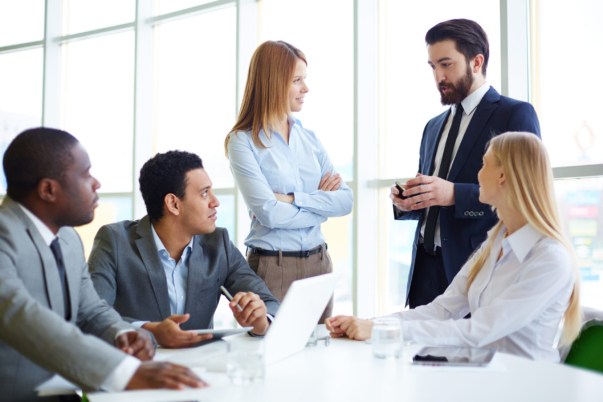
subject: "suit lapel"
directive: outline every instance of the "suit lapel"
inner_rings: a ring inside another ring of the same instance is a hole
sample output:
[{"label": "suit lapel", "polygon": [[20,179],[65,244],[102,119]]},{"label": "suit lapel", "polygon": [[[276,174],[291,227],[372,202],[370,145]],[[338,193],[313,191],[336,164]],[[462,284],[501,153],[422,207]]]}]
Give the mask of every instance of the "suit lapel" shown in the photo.
[{"label": "suit lapel", "polygon": [[141,237],[135,241],[136,245],[138,249],[150,279],[159,309],[163,320],[167,318],[171,315],[167,282],[163,266],[159,257],[152,233],[150,219],[148,215],[141,219],[138,225],[137,232]]},{"label": "suit lapel", "polygon": [[451,107],[447,113],[443,113],[435,119],[440,119],[434,123],[437,129],[438,127],[438,134],[436,138],[433,138],[433,141],[426,143],[426,155],[430,155],[430,158],[427,159],[429,164],[427,165],[425,170],[421,173],[425,175],[434,175],[434,167],[437,150],[440,140],[447,121],[451,112]]},{"label": "suit lapel", "polygon": [[64,310],[62,289],[57,266],[56,261],[52,252],[31,220],[27,216],[16,202],[6,196],[3,203],[9,209],[19,218],[24,225],[31,239],[39,254],[43,267],[46,290],[50,309],[62,317],[64,317]]},{"label": "suit lapel", "polygon": [[454,182],[457,176],[460,172],[468,157],[475,143],[481,135],[485,126],[493,113],[498,107],[498,103],[500,96],[494,88],[490,88],[477,107],[475,114],[471,120],[460,145],[449,172],[448,181]]},{"label": "suit lapel", "polygon": [[188,265],[187,298],[186,299],[185,312],[190,314],[191,319],[198,319],[201,315],[201,306],[196,296],[197,290],[201,288],[203,284],[204,273],[206,273],[207,269],[205,262],[203,248],[200,240],[200,236],[195,236],[195,240],[192,253],[189,258]]}]

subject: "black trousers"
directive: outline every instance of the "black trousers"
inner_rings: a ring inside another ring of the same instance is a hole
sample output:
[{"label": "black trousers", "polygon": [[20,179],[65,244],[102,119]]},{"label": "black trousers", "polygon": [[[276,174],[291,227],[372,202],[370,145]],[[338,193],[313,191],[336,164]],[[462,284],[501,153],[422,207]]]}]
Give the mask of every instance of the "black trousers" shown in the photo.
[{"label": "black trousers", "polygon": [[411,309],[419,306],[428,304],[433,301],[436,297],[444,293],[449,284],[447,279],[441,254],[436,256],[431,255],[426,252],[422,244],[418,244],[413,272],[411,280],[411,284],[408,299],[408,304]]}]

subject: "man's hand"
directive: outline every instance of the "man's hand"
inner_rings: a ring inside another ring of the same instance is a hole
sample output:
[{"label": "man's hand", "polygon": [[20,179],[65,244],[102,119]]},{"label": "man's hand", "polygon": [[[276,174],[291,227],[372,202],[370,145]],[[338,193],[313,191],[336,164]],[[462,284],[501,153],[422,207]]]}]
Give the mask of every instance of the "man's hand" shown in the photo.
[{"label": "man's hand", "polygon": [[187,321],[190,317],[189,313],[184,315],[173,315],[160,322],[151,322],[145,324],[141,327],[153,333],[159,345],[170,348],[184,348],[193,346],[202,341],[213,338],[212,334],[197,335],[196,333],[189,331],[184,331],[180,329],[179,325]]},{"label": "man's hand", "polygon": [[182,390],[186,387],[201,388],[209,386],[188,368],[165,362],[151,362],[142,363],[126,387],[128,390],[164,388]]},{"label": "man's hand", "polygon": [[115,338],[115,346],[122,351],[137,358],[142,361],[147,361],[152,359],[155,353],[155,346],[148,334],[141,331],[128,331]]},{"label": "man's hand", "polygon": [[339,316],[327,318],[325,322],[327,328],[330,332],[332,337],[338,337],[347,336],[351,339],[358,340],[365,340],[371,338],[372,328],[373,324],[371,320],[361,319],[355,317],[339,315]]},{"label": "man's hand", "polygon": [[341,180],[339,173],[332,176],[331,172],[325,174],[321,180],[319,184],[318,190],[327,191],[336,191],[340,187],[342,183],[342,178]]},{"label": "man's hand", "polygon": [[[455,196],[454,183],[442,179],[438,177],[418,174],[417,177],[407,181],[406,185],[408,189],[402,194],[407,197],[411,197],[404,200],[399,199],[394,204],[400,209],[405,211],[418,210],[430,207],[435,205],[440,206],[449,206],[455,204]],[[392,195],[394,190],[392,188]]]},{"label": "man's hand", "polygon": [[[237,322],[242,326],[253,326],[252,332],[257,335],[265,335],[269,327],[269,322],[267,316],[267,309],[264,303],[259,296],[251,292],[238,292],[230,303],[229,305]],[[242,309],[240,312],[236,306],[238,302]]]},{"label": "man's hand", "polygon": [[285,203],[292,204],[294,200],[295,199],[293,195],[288,195],[276,193],[274,193],[275,197],[277,200]]}]

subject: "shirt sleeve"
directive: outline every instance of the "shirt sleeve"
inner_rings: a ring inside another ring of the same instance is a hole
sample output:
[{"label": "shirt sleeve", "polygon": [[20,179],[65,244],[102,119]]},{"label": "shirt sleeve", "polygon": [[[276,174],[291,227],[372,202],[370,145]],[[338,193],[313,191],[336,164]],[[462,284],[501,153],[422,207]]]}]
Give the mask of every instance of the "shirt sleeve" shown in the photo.
[{"label": "shirt sleeve", "polygon": [[[470,319],[445,319],[407,320],[404,313],[402,322],[404,334],[419,343],[447,346],[474,347],[483,347],[521,329],[531,322],[556,301],[564,297],[569,298],[573,284],[573,274],[571,268],[571,260],[567,254],[563,255],[557,250],[544,248],[540,253],[525,269],[516,282],[510,286],[495,300],[487,306],[478,308],[473,312]],[[488,286],[497,286],[492,281]]]},{"label": "shirt sleeve", "polygon": [[[327,191],[317,190],[310,193],[298,192],[294,192],[295,199],[293,204],[302,209],[326,217],[332,217],[345,216],[352,212],[353,202],[353,197],[351,191],[342,179],[341,185],[336,191]],[[317,156],[321,169],[321,179],[326,173],[337,174],[325,148],[317,138],[319,152]]]},{"label": "shirt sleeve", "polygon": [[228,145],[228,150],[231,169],[238,187],[248,207],[263,226],[274,229],[296,229],[319,225],[327,219],[312,212],[302,209],[295,205],[277,201],[275,196],[254,155],[247,139],[236,135],[232,135]]},{"label": "shirt sleeve", "polygon": [[105,380],[101,385],[101,389],[108,392],[119,392],[124,390],[139,367],[141,363],[140,360],[128,355],[114,370]]}]

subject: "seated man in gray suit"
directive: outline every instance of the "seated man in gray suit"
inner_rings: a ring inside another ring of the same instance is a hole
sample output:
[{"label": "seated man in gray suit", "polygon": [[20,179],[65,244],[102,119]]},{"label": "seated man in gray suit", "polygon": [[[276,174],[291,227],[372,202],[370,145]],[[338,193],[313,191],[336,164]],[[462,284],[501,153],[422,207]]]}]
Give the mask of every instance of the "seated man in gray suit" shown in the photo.
[{"label": "seated man in gray suit", "polygon": [[161,387],[182,388],[186,385],[200,388],[204,383],[186,368],[165,363],[141,362],[152,358],[155,350],[149,335],[126,322],[96,294],[89,275],[80,238],[72,227],[86,224],[92,221],[98,198],[96,191],[101,185],[90,173],[90,162],[86,151],[74,137],[63,131],[43,128],[24,131],[12,141],[2,158],[7,185],[7,194],[0,208],[0,401],[30,401],[36,398],[35,387],[57,373],[85,389],[103,389],[107,391]]},{"label": "seated man in gray suit", "polygon": [[[172,151],[154,156],[142,167],[139,180],[140,188],[148,214],[139,221],[125,221],[103,226],[97,233],[89,260],[89,268],[96,291],[128,321],[153,333],[159,344],[165,347],[189,347],[212,336],[200,335],[186,330],[212,328],[214,314],[221,295],[220,286],[224,286],[235,297],[229,306],[240,325],[253,327],[251,335],[264,335],[268,329],[270,320],[279,306],[279,302],[270,292],[263,281],[251,270],[244,257],[229,239],[227,230],[216,227],[218,201],[212,191],[212,183],[198,155],[187,152]],[[236,301],[242,308],[241,312],[236,307]]]}]

